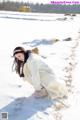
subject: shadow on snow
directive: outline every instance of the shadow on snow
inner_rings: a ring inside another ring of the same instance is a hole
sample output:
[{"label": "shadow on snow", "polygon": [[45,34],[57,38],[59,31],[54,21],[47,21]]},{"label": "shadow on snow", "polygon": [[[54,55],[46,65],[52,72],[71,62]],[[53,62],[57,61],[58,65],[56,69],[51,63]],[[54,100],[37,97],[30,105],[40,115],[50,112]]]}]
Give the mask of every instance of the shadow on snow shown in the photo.
[{"label": "shadow on snow", "polygon": [[[40,99],[42,98],[38,99],[34,98],[34,96],[29,96],[31,97],[26,98],[28,97],[23,97],[15,99],[15,100],[0,110],[0,114],[2,112],[8,112],[9,120],[26,120],[30,118],[34,115],[39,111],[44,112],[45,114],[45,110],[52,105],[52,101],[47,98],[44,98]],[[47,113],[46,114],[47,116]]]}]

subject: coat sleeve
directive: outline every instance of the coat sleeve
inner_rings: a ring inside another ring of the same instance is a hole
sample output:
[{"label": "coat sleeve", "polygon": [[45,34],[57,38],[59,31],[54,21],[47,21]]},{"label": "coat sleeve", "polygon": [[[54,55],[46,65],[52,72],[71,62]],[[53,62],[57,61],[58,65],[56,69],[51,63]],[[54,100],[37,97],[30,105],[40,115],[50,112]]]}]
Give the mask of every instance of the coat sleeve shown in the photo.
[{"label": "coat sleeve", "polygon": [[36,90],[41,90],[42,87],[41,84],[39,70],[39,65],[37,61],[33,60],[34,61],[31,61],[29,65],[30,67],[31,74],[32,78],[32,82],[33,86],[35,89]]}]

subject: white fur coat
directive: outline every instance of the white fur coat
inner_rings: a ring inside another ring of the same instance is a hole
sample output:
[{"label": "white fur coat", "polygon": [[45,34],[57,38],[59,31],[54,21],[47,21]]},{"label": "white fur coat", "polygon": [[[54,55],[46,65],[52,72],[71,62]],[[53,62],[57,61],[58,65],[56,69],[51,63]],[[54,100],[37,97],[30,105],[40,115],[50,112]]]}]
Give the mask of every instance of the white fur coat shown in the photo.
[{"label": "white fur coat", "polygon": [[30,55],[27,61],[24,65],[23,71],[24,73],[24,80],[26,80],[34,86],[35,90],[41,90],[42,87],[44,87],[52,98],[53,96],[57,97],[55,96],[59,97],[63,97],[67,95],[67,91],[66,86],[65,86],[57,81],[55,77],[55,75],[52,69],[45,63],[43,57],[42,59],[39,55],[32,53],[30,53]]}]

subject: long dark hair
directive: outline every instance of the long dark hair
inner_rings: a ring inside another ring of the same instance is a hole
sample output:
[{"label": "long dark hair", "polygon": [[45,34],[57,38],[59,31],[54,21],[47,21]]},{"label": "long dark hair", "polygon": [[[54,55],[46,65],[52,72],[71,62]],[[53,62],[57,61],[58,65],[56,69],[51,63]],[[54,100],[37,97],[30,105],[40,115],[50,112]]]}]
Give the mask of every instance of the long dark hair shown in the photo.
[{"label": "long dark hair", "polygon": [[[29,50],[26,51],[23,47],[16,47],[13,52],[14,61],[13,62],[12,70],[15,70],[17,74],[19,74],[20,77],[24,77],[23,71],[23,67],[29,56],[30,55],[28,54],[32,52]],[[18,53],[23,53],[25,57],[25,60],[23,61],[21,61],[16,58],[15,59],[15,54],[17,54]]]}]

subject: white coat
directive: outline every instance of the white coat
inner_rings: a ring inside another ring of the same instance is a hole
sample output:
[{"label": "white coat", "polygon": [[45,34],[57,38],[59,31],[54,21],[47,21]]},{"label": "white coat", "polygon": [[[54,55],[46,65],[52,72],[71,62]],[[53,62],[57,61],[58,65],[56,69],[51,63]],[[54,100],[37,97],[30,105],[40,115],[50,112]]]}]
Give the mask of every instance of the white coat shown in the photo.
[{"label": "white coat", "polygon": [[58,97],[62,97],[66,96],[67,92],[66,87],[61,84],[62,83],[57,82],[56,77],[55,79],[55,74],[54,74],[52,69],[45,63],[44,59],[39,56],[39,55],[32,53],[30,53],[29,57],[26,63],[24,64],[23,71],[25,78],[24,76],[24,80],[26,80],[30,83],[31,83],[37,92],[37,90],[41,90],[42,87],[44,87],[52,98],[53,94],[54,95]]}]

